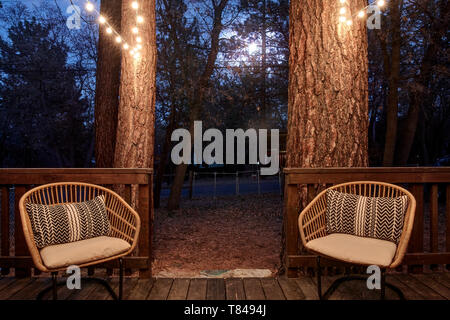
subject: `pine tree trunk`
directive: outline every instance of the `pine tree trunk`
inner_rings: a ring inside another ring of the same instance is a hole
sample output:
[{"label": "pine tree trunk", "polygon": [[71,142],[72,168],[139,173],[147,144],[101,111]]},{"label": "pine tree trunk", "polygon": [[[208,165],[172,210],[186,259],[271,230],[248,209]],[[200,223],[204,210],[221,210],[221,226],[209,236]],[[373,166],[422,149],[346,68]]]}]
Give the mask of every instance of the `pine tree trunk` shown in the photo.
[{"label": "pine tree trunk", "polygon": [[[100,27],[99,35],[96,85],[95,108],[95,150],[96,166],[110,168],[114,166],[114,155],[116,139],[118,107],[119,103],[120,70],[121,62],[121,48],[111,38],[106,32],[105,27]],[[108,0],[101,3],[101,13],[116,30],[120,32],[121,20],[121,10],[122,0]]]},{"label": "pine tree trunk", "polygon": [[[368,68],[366,27],[364,22],[355,20],[352,26],[339,22],[339,1],[305,0],[291,1],[290,16],[290,72],[288,118],[287,167],[363,167],[368,165]],[[354,13],[365,6],[365,0],[350,0],[348,8]]]},{"label": "pine tree trunk", "polygon": [[[139,25],[139,35],[142,39],[141,57],[137,60],[128,52],[123,52],[122,58],[119,111],[118,116],[117,138],[114,165],[119,168],[153,168],[155,111],[156,80],[156,35],[155,0],[140,1],[139,14],[143,17],[145,22]],[[130,45],[135,44],[134,37],[131,30],[135,26],[136,14],[131,5],[132,0],[123,0],[122,11],[122,32],[123,38],[130,42]]]},{"label": "pine tree trunk", "polygon": [[386,121],[386,127],[385,144],[383,158],[383,166],[392,166],[394,162],[394,158],[396,146],[397,136],[398,110],[398,94],[400,75],[400,57],[401,41],[400,18],[401,14],[399,6],[401,6],[402,1],[392,0],[389,3],[391,9],[390,12],[391,22],[390,35],[392,39],[390,61],[389,65],[384,65],[385,71],[387,68],[388,80],[387,114]]},{"label": "pine tree trunk", "polygon": [[[290,12],[290,39],[288,121],[287,151],[286,155],[287,167],[363,167],[368,165],[368,67],[366,26],[364,22],[356,21],[350,27],[339,21],[339,1],[305,0],[291,1]],[[303,186],[299,191],[299,213],[307,203],[307,189]],[[353,12],[365,6],[365,0],[350,0],[348,8]],[[283,230],[281,259],[283,263],[286,254],[285,243],[285,230]],[[289,276],[296,276],[294,268],[288,270]],[[316,192],[321,191],[325,186],[316,185]]]}]

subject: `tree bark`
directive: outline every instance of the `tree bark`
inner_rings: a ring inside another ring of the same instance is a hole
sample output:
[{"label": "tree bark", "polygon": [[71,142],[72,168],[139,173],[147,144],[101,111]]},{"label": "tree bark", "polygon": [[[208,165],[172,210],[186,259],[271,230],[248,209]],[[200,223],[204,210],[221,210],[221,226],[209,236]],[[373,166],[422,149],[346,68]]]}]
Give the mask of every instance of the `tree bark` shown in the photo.
[{"label": "tree bark", "polygon": [[[139,35],[142,39],[141,57],[137,60],[128,52],[123,52],[122,60],[120,90],[120,99],[118,117],[117,138],[114,165],[119,168],[153,168],[155,111],[156,83],[156,33],[155,0],[140,1],[139,14],[143,17],[145,22],[139,25]],[[131,30],[135,26],[136,14],[131,5],[132,0],[123,0],[122,11],[122,36],[132,45],[136,44]]]},{"label": "tree bark", "polygon": [[[350,27],[339,21],[339,8],[334,1],[308,0],[291,1],[290,16],[290,71],[288,116],[287,167],[363,167],[368,165],[368,68],[366,27],[364,22],[356,21]],[[366,5],[364,0],[350,0],[348,9],[362,8]]]},{"label": "tree bark", "polygon": [[[205,92],[209,85],[209,81],[214,69],[215,63],[219,50],[219,37],[223,27],[222,22],[222,14],[229,0],[222,0],[217,4],[213,1],[214,8],[213,27],[211,33],[210,48],[204,70],[200,76],[195,88],[192,101],[190,103],[190,121],[189,130],[191,134],[193,138],[193,129],[194,121],[198,120],[202,112]],[[172,185],[168,203],[168,209],[171,210],[178,209],[181,197],[182,187],[187,168],[187,164],[181,164],[176,167],[174,180]]]},{"label": "tree bark", "polygon": [[[106,33],[105,27],[100,26],[99,32],[98,53],[96,83],[95,110],[95,155],[97,167],[113,167],[114,163],[114,156],[116,139],[119,98],[120,75],[121,61],[121,48],[112,40],[110,35]],[[101,2],[101,13],[116,30],[120,33],[121,19],[121,12],[122,0],[110,0]]]},{"label": "tree bark", "polygon": [[388,74],[388,91],[386,121],[386,127],[385,144],[383,158],[383,166],[392,166],[394,162],[394,158],[396,145],[397,135],[398,105],[398,94],[400,74],[400,60],[401,38],[400,22],[401,14],[402,0],[389,0],[391,22],[390,33],[392,39],[390,61],[389,66],[385,64],[384,67]]},{"label": "tree bark", "polygon": [[[368,65],[366,24],[361,21],[355,21],[351,27],[339,21],[339,7],[336,1],[308,0],[291,1],[290,10],[290,39],[288,117],[288,132],[286,152],[287,167],[363,167],[368,165]],[[299,212],[307,205],[308,193],[306,186],[302,186],[298,191],[299,201]],[[347,9],[356,10],[365,6],[365,0],[349,0]],[[286,230],[283,230],[281,260],[284,261],[285,254],[298,254],[291,252],[287,253],[285,239]],[[290,276],[295,276],[295,269],[287,270]],[[316,185],[316,192],[320,191],[326,186]]]}]

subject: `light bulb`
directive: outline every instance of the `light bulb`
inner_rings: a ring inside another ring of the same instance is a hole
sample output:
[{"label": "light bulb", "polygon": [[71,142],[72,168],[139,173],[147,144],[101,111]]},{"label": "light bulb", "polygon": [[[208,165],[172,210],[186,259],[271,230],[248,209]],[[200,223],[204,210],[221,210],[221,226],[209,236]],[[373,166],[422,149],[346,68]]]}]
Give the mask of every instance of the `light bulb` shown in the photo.
[{"label": "light bulb", "polygon": [[344,7],[343,6],[340,10],[340,14],[345,14],[346,12],[346,8]]},{"label": "light bulb", "polygon": [[347,20],[346,23],[348,26],[351,26],[353,22],[351,21],[353,20]]},{"label": "light bulb", "polygon": [[136,34],[139,32],[139,31],[137,27],[133,27],[132,30],[133,33]]},{"label": "light bulb", "polygon": [[340,3],[343,4],[347,1],[345,0],[340,0]]},{"label": "light bulb", "polygon": [[121,37],[119,36],[116,37],[116,42],[119,43],[123,42],[122,41]]},{"label": "light bulb", "polygon": [[113,30],[109,27],[106,29],[106,31],[108,34],[112,34]]},{"label": "light bulb", "polygon": [[137,9],[139,8],[139,5],[137,1],[134,1],[132,4],[132,8],[136,10]]},{"label": "light bulb", "polygon": [[138,52],[137,52],[134,54],[134,58],[137,59],[141,58],[140,57],[140,53]]},{"label": "light bulb", "polygon": [[139,23],[143,23],[144,22],[144,18],[142,16],[138,16],[137,18],[137,22]]},{"label": "light bulb", "polygon": [[86,5],[86,10],[90,12],[92,12],[94,9],[94,5],[92,3],[88,2]]},{"label": "light bulb", "polygon": [[364,17],[365,15],[364,11],[360,10],[362,11],[359,11],[358,16],[360,18]]},{"label": "light bulb", "polygon": [[101,24],[103,24],[107,21],[106,20],[103,16],[99,16],[99,23]]},{"label": "light bulb", "polygon": [[340,22],[345,22],[346,20],[347,19],[343,16],[340,16],[339,19]]},{"label": "light bulb", "polygon": [[142,38],[141,37],[137,37],[136,40],[139,44],[140,43],[142,42]]},{"label": "light bulb", "polygon": [[124,49],[127,50],[129,49],[129,45],[125,43],[123,46]]},{"label": "light bulb", "polygon": [[138,44],[137,47],[138,50],[141,50],[142,49],[142,45],[140,44]]},{"label": "light bulb", "polygon": [[378,0],[377,2],[377,6],[381,7],[384,6],[385,2],[384,0]]}]

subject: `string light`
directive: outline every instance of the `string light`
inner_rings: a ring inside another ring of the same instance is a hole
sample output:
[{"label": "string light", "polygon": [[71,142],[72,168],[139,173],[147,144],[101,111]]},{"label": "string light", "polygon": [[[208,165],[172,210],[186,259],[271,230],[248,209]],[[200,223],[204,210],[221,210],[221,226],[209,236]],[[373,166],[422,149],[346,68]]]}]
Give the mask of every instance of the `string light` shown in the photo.
[{"label": "string light", "polygon": [[[85,8],[87,12],[95,12],[98,16],[97,22],[101,25],[105,25],[105,30],[108,35],[115,35],[115,42],[119,44],[124,44],[120,47],[125,51],[129,51],[132,56],[137,60],[141,57],[141,53],[137,52],[143,48],[141,44],[143,40],[140,36],[136,37],[133,41],[135,46],[132,50],[130,47],[130,42],[126,42],[124,38],[119,34],[107,20],[105,16],[101,15],[96,9],[95,5],[91,1],[86,1]],[[141,15],[139,15],[139,1],[133,1],[131,4],[131,8],[135,10],[136,14],[135,26],[131,30],[134,35],[139,34],[138,24],[142,24],[144,21],[144,17]]]},{"label": "string light", "polygon": [[[351,26],[353,24],[352,15],[347,16],[347,14],[346,14],[348,11],[346,6],[347,0],[339,0],[341,6],[339,10],[340,15],[339,18],[339,22],[344,23],[346,23],[347,26]],[[366,10],[370,5],[367,6],[363,8],[364,9],[359,10],[356,16],[362,19],[365,15]],[[386,0],[376,0],[376,5],[380,8],[384,6],[386,2],[384,1]]]},{"label": "string light", "polygon": [[88,12],[92,12],[95,8],[93,4],[91,2],[87,2],[85,7]]}]

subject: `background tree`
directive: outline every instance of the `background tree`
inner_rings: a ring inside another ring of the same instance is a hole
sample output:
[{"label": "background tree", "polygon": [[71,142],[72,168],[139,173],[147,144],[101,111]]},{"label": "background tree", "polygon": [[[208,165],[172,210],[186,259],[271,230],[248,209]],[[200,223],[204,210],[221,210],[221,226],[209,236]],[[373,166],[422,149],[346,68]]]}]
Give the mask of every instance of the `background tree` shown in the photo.
[{"label": "background tree", "polygon": [[67,48],[63,42],[59,41],[50,26],[41,25],[33,18],[23,22],[19,20],[8,31],[8,41],[0,40],[0,64],[2,71],[0,75],[0,121],[2,121],[0,131],[1,158],[3,166],[11,166],[32,167],[38,162],[40,166],[61,167],[83,167],[90,155],[85,152],[89,143],[89,121],[87,121],[89,103],[84,99],[67,64]]},{"label": "background tree", "polygon": [[[211,8],[212,26],[209,36],[209,47],[204,62],[204,66],[198,78],[194,80],[192,91],[189,102],[189,130],[193,137],[193,127],[194,121],[199,120],[203,110],[204,98],[207,90],[210,86],[210,78],[213,73],[216,61],[219,51],[219,38],[223,28],[223,14],[228,1],[229,0],[222,0],[218,2],[211,0],[212,10]],[[187,168],[187,164],[181,164],[176,167],[175,176],[172,186],[168,202],[168,209],[174,209],[178,208],[180,202],[182,186]]]},{"label": "background tree", "polygon": [[[111,41],[111,36],[107,33],[105,28],[100,28],[99,31],[97,69],[95,99],[95,154],[96,166],[110,168],[114,166],[114,155],[116,139],[119,98],[121,56],[121,49],[115,42]],[[116,31],[120,32],[122,0],[101,1],[101,13]]]}]

